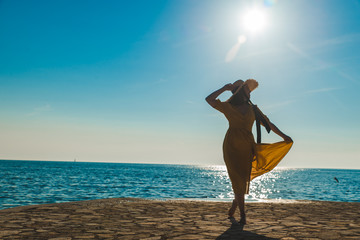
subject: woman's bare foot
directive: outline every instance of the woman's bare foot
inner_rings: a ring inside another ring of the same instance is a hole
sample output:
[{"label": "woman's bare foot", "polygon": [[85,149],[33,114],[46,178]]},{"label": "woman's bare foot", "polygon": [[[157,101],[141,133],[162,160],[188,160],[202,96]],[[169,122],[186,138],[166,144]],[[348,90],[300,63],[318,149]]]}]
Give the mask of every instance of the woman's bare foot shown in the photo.
[{"label": "woman's bare foot", "polygon": [[229,218],[232,217],[233,217],[234,214],[236,210],[237,206],[236,202],[237,201],[233,200],[233,203],[231,207],[228,212]]},{"label": "woman's bare foot", "polygon": [[231,207],[228,212],[229,217],[233,217],[236,210],[236,205],[235,207]]},{"label": "woman's bare foot", "polygon": [[244,225],[246,224],[246,216],[247,215],[243,214],[242,213],[241,218],[239,222],[239,224]]},{"label": "woman's bare foot", "polygon": [[228,217],[228,218],[232,224],[233,225],[239,225],[239,224],[234,217]]}]

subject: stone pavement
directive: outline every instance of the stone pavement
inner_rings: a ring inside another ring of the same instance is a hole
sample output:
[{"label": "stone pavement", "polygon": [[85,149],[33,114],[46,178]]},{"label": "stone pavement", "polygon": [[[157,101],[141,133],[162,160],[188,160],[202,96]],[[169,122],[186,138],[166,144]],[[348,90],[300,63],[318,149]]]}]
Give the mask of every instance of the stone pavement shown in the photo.
[{"label": "stone pavement", "polygon": [[164,201],[136,199],[117,198],[77,202],[17,207],[0,211],[0,239],[44,239],[61,240],[84,239],[178,239],[184,240],[189,239],[280,239],[284,240],[303,239],[360,239],[360,203],[301,201],[281,201],[246,203],[248,224],[244,226],[232,226],[226,216],[230,203],[224,202],[173,200]]}]

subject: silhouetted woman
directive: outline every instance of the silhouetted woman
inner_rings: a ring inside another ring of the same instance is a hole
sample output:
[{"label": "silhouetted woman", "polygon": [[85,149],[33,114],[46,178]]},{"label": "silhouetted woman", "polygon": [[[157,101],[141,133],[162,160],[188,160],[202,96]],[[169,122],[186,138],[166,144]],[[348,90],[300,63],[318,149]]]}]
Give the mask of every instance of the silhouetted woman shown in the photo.
[{"label": "silhouetted woman", "polygon": [[[238,205],[240,212],[240,224],[246,224],[245,205],[244,207],[245,194],[248,194],[250,181],[256,177],[272,170],[288,152],[292,145],[292,139],[279,130],[250,100],[250,93],[258,86],[258,82],[252,78],[245,81],[240,80],[227,84],[220,89],[210,94],[205,100],[213,107],[224,114],[230,124],[224,140],[223,147],[223,156],[232,185],[235,197],[228,213],[230,221],[234,223],[234,214]],[[258,136],[258,143],[255,143],[252,131],[252,127],[255,119],[259,122],[258,127],[260,131],[260,123],[269,131],[271,130],[284,139],[284,141],[271,144],[261,144]],[[222,102],[216,98],[226,90],[232,91],[232,95],[227,101]]]}]

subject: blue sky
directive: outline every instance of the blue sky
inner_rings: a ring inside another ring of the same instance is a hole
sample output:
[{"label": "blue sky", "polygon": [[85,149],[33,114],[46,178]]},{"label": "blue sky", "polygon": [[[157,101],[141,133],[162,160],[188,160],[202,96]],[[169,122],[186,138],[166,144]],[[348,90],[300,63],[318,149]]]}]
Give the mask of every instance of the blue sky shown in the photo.
[{"label": "blue sky", "polygon": [[[278,127],[293,138],[295,143],[291,151],[280,165],[284,167],[360,168],[360,96],[360,2],[327,0],[311,1],[274,1],[66,1],[4,1],[0,2],[0,103],[0,159],[28,159],[72,161],[75,157],[80,161],[196,164],[223,164],[221,147],[227,124],[226,119],[203,101],[207,95],[227,83],[239,79],[256,78],[260,85],[251,98]],[[242,16],[251,8],[261,9],[266,15],[267,24],[261,32],[249,33],[242,26]],[[263,136],[265,142],[280,141],[276,135]],[[240,44],[238,40],[241,35],[247,40]],[[233,56],[229,59],[229,52],[235,49]],[[224,100],[230,95],[223,94],[220,98]]]}]

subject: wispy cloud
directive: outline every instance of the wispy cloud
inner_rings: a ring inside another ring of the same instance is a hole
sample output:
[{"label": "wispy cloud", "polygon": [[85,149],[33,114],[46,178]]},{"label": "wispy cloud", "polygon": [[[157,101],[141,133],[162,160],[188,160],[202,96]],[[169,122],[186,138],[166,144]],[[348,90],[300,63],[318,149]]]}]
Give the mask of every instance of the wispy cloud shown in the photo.
[{"label": "wispy cloud", "polygon": [[308,94],[328,93],[328,97],[330,97],[332,101],[340,107],[340,108],[345,109],[346,109],[346,105],[343,104],[340,98],[339,100],[338,97],[334,94],[330,93],[341,89],[345,89],[345,87],[326,87],[328,88],[324,88],[309,90],[305,92],[305,95]]},{"label": "wispy cloud", "polygon": [[337,75],[341,75],[340,76],[353,82],[359,84],[359,79],[355,78],[344,72],[340,70],[336,72],[339,74]]},{"label": "wispy cloud", "polygon": [[41,106],[40,106],[33,109],[34,110],[26,115],[31,116],[39,115],[41,113],[51,111],[52,109],[50,105],[51,104],[46,104]]},{"label": "wispy cloud", "polygon": [[292,104],[292,103],[296,101],[292,99],[293,100],[288,100],[280,102],[274,103],[267,105],[263,106],[262,109],[265,110],[273,109],[281,107]]},{"label": "wispy cloud", "polygon": [[343,89],[343,87],[329,87],[325,88],[315,89],[310,90],[300,93],[297,95],[292,96],[292,98],[288,100],[286,100],[279,102],[272,103],[263,106],[263,109],[266,110],[279,108],[292,104],[305,96],[305,94],[310,94],[321,93],[330,92],[338,90]]},{"label": "wispy cloud", "polygon": [[166,79],[161,78],[152,82],[152,85],[156,85],[168,82],[168,80]]},{"label": "wispy cloud", "polygon": [[[313,70],[319,71],[324,70],[331,70],[338,74],[338,75],[355,83],[359,84],[359,79],[353,77],[336,67],[336,66],[340,64],[332,64],[322,60],[316,58],[307,53],[307,52],[291,43],[287,43],[288,48],[294,52],[298,55],[306,59],[313,64],[313,68],[310,69]],[[360,33],[359,35],[359,42],[360,40]],[[345,41],[346,38],[345,37],[343,41]],[[336,42],[335,40],[332,42]],[[340,42],[340,40],[337,41]]]},{"label": "wispy cloud", "polygon": [[178,42],[172,45],[174,47],[172,48],[177,48],[186,46],[194,44],[200,42],[205,42],[203,41],[212,36],[210,35],[212,34],[202,34],[200,35],[192,38],[188,38],[190,39],[184,41]]},{"label": "wispy cloud", "polygon": [[315,89],[306,91],[305,93],[310,94],[316,93],[327,92],[338,90],[343,88],[322,88],[320,89]]},{"label": "wispy cloud", "polygon": [[287,47],[298,55],[306,59],[314,65],[315,67],[316,68],[320,70],[328,68],[332,64],[329,64],[323,61],[319,60],[314,57],[313,57],[305,51],[299,47],[294,45],[293,43],[287,43]]},{"label": "wispy cloud", "polygon": [[327,39],[316,42],[308,46],[308,48],[316,48],[327,47],[344,44],[348,43],[359,42],[360,44],[360,33],[354,33],[352,34],[348,34]]},{"label": "wispy cloud", "polygon": [[155,80],[151,80],[144,82],[145,81],[141,82],[135,82],[132,86],[132,87],[137,88],[146,88],[160,85],[168,82],[168,80],[163,78],[162,78]]},{"label": "wispy cloud", "polygon": [[291,43],[287,43],[287,47],[294,52],[301,56],[305,58],[310,58],[310,56],[303,51],[298,47]]}]

